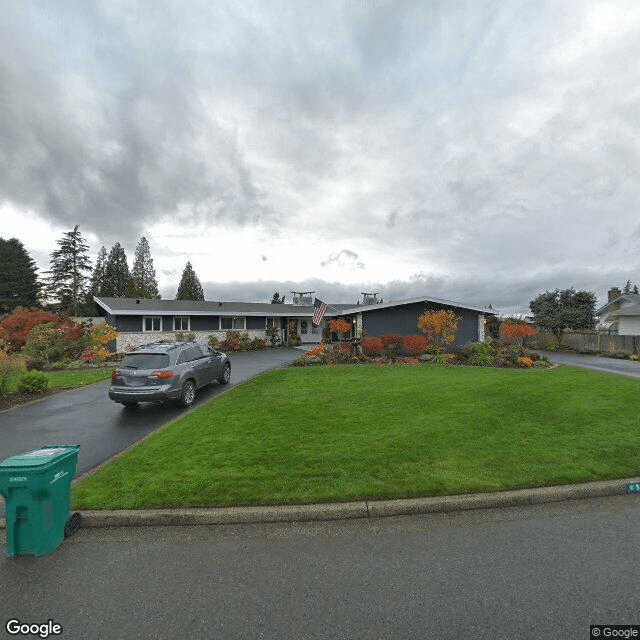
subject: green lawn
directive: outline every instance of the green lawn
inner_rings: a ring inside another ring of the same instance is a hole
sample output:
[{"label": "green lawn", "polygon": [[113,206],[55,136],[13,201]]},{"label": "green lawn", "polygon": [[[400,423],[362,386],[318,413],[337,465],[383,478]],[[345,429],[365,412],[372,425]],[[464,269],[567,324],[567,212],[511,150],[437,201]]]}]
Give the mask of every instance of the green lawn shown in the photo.
[{"label": "green lawn", "polygon": [[[105,368],[85,369],[77,369],[71,370],[63,369],[55,371],[46,371],[45,374],[49,382],[49,389],[62,388],[60,389],[69,388],[92,384],[110,378],[114,367],[103,367]],[[10,393],[16,393],[19,378],[16,374],[10,381],[8,391]]]},{"label": "green lawn", "polygon": [[66,388],[92,384],[99,381],[110,378],[114,367],[109,368],[70,370],[50,371],[46,372],[50,388]]},{"label": "green lawn", "polygon": [[490,491],[633,476],[640,472],[640,380],[564,366],[551,370],[526,370],[424,365],[360,365],[276,370],[245,383],[165,427],[72,489],[72,507],[92,509],[275,504],[393,498]]}]

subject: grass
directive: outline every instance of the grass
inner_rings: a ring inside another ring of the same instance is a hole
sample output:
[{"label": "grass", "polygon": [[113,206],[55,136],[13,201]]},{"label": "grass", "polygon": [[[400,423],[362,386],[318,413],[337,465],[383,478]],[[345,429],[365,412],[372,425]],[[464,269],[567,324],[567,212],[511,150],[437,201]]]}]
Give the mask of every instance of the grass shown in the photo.
[{"label": "grass", "polygon": [[[87,385],[106,379],[110,378],[113,367],[109,368],[86,369],[50,371],[44,372],[49,382],[49,389],[59,389],[69,388]],[[19,376],[17,375],[10,380],[8,392],[11,393],[16,393]]]},{"label": "grass", "polygon": [[68,370],[50,371],[46,372],[50,388],[66,388],[87,385],[110,378],[114,367],[109,368],[84,369],[74,370]]},{"label": "grass", "polygon": [[224,394],[159,431],[72,489],[73,508],[102,509],[300,503],[410,497],[490,491],[578,482],[635,475],[640,472],[640,383],[633,379],[571,367],[548,370],[524,370],[442,366],[362,365],[277,370],[256,378]]}]

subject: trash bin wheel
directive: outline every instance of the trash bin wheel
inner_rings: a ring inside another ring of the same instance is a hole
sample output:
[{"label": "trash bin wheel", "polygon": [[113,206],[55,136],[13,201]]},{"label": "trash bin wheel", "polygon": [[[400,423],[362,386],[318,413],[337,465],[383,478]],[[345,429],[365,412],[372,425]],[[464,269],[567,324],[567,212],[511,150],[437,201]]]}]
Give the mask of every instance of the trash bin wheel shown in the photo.
[{"label": "trash bin wheel", "polygon": [[75,533],[78,529],[80,525],[81,519],[81,512],[75,512],[69,517],[68,521],[65,526],[64,533],[65,538],[69,537]]}]

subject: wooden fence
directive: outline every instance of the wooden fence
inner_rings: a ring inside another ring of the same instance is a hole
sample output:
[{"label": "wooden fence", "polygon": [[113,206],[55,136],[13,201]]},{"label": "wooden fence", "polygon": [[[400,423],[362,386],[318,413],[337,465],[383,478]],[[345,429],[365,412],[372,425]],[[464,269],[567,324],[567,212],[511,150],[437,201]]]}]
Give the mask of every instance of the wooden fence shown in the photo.
[{"label": "wooden fence", "polygon": [[[561,345],[569,347],[577,352],[590,353],[600,353],[621,355],[624,354],[628,355],[640,352],[640,336],[612,335],[600,332],[577,333],[571,332],[567,332],[562,335]],[[557,342],[555,336],[550,332],[539,332],[534,341],[538,343],[548,344]]]}]

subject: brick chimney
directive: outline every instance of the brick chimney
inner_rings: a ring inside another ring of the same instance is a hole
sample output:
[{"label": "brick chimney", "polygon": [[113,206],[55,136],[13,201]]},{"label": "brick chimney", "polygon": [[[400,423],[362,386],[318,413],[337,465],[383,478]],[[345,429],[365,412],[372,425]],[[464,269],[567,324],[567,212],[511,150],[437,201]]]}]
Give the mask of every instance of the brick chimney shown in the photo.
[{"label": "brick chimney", "polygon": [[608,301],[609,303],[621,296],[621,290],[616,287],[612,287],[608,292]]}]

